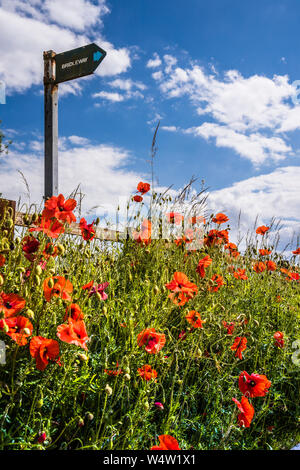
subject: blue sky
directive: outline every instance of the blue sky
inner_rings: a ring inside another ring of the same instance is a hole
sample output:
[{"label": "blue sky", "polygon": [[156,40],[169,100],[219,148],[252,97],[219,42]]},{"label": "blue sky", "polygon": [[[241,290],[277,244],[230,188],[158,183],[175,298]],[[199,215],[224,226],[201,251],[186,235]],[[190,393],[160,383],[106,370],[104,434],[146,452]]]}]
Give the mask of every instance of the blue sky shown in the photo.
[{"label": "blue sky", "polygon": [[155,171],[160,188],[174,184],[174,190],[182,187],[193,175],[205,180],[205,185],[210,188],[209,208],[214,211],[226,211],[234,220],[242,210],[242,227],[246,229],[259,215],[259,222],[267,224],[274,215],[282,220],[282,239],[287,240],[300,232],[299,198],[300,158],[300,107],[293,99],[296,95],[294,81],[300,79],[299,42],[299,26],[300,5],[297,0],[273,0],[255,1],[216,0],[212,2],[197,0],[180,1],[116,0],[0,0],[0,79],[6,83],[7,96],[6,105],[0,105],[0,117],[4,130],[14,141],[9,158],[0,160],[1,189],[3,196],[16,199],[21,193],[25,197],[23,183],[17,170],[21,170],[29,181],[33,200],[40,199],[43,182],[43,119],[42,52],[51,48],[58,53],[93,42],[104,48],[108,54],[93,76],[60,85],[59,113],[60,157],[60,191],[67,194],[80,182],[86,195],[85,209],[100,204],[107,207],[117,203],[118,196],[125,196],[133,192],[138,181],[150,179],[149,152],[155,124],[161,120]]}]

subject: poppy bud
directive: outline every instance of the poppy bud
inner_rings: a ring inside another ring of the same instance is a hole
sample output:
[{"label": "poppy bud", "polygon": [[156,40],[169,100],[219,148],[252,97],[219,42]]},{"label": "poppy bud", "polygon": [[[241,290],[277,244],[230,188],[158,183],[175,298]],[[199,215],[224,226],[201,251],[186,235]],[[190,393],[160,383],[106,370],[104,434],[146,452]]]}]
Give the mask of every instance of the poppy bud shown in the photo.
[{"label": "poppy bud", "polygon": [[34,213],[32,216],[32,223],[36,223],[37,222],[39,217],[37,213]]},{"label": "poppy bud", "polygon": [[57,246],[58,253],[61,255],[63,255],[65,253],[65,249],[63,245],[59,243]]},{"label": "poppy bud", "polygon": [[51,277],[48,281],[48,286],[51,290],[54,286],[54,281]]},{"label": "poppy bud", "polygon": [[182,380],[179,380],[178,379],[177,384],[182,385],[183,383],[183,381]]},{"label": "poppy bud", "polygon": [[102,298],[99,292],[96,292],[96,297],[99,298],[97,299],[101,301],[102,299]]},{"label": "poppy bud", "polygon": [[87,362],[88,360],[88,359],[87,355],[83,353],[79,353],[78,355],[79,359],[83,362]]},{"label": "poppy bud", "polygon": [[150,407],[148,400],[145,400],[143,404],[143,407],[145,411],[148,411]]},{"label": "poppy bud", "polygon": [[8,235],[8,231],[7,230],[3,230],[2,234],[4,234],[2,235],[6,237]]},{"label": "poppy bud", "polygon": [[9,328],[4,319],[3,321],[3,329],[4,333],[7,333],[9,330]]},{"label": "poppy bud", "polygon": [[107,384],[106,383],[105,390],[106,394],[109,396],[111,396],[113,391],[111,387]]},{"label": "poppy bud", "polygon": [[5,224],[8,229],[11,229],[13,227],[14,223],[12,219],[10,217],[6,222],[6,224]]},{"label": "poppy bud", "polygon": [[97,216],[95,223],[96,226],[98,226],[100,222],[100,218],[98,217]]},{"label": "poppy bud", "polygon": [[91,413],[87,413],[86,416],[89,421],[92,421],[94,419],[94,415]]},{"label": "poppy bud", "polygon": [[55,270],[56,269],[52,268],[50,270],[49,268],[49,273],[54,275],[55,274]]},{"label": "poppy bud", "polygon": [[4,283],[4,278],[2,274],[0,274],[0,285],[1,287]]},{"label": "poppy bud", "polygon": [[40,285],[41,281],[40,277],[36,274],[34,276],[34,283],[38,286]]},{"label": "poppy bud", "polygon": [[124,370],[125,373],[128,374],[130,373],[130,368],[129,367],[125,367]]},{"label": "poppy bud", "polygon": [[131,378],[129,374],[127,372],[124,376],[124,378],[126,381],[130,381],[130,377]]},{"label": "poppy bud", "polygon": [[154,289],[154,293],[157,294],[159,293],[159,289],[157,285],[155,285],[153,291]]},{"label": "poppy bud", "polygon": [[42,269],[40,265],[37,265],[35,269],[36,274],[39,276],[42,274]]},{"label": "poppy bud", "polygon": [[29,329],[28,328],[24,328],[23,331],[25,335],[30,335],[31,333]]},{"label": "poppy bud", "polygon": [[43,398],[40,398],[37,402],[37,408],[42,408],[43,404]]},{"label": "poppy bud", "polygon": [[38,443],[44,443],[47,438],[46,434],[45,432],[41,432],[39,435],[38,440],[37,438]]},{"label": "poppy bud", "polygon": [[23,221],[25,225],[29,225],[29,223],[30,223],[28,214],[25,214],[23,217]]},{"label": "poppy bud", "polygon": [[27,309],[26,311],[26,315],[28,318],[33,320],[34,318],[34,313],[31,309]]},{"label": "poppy bud", "polygon": [[79,418],[78,422],[78,426],[81,427],[85,426],[83,425],[85,424],[83,419],[81,418]]},{"label": "poppy bud", "polygon": [[14,240],[17,245],[19,245],[21,242],[21,238],[20,237],[16,237]]}]

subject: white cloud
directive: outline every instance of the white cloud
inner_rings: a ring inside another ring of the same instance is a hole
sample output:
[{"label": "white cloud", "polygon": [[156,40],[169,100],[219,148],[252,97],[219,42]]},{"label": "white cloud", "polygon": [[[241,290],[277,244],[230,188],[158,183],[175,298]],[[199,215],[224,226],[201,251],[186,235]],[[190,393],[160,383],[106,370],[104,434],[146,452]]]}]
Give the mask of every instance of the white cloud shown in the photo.
[{"label": "white cloud", "polygon": [[152,73],[152,76],[154,80],[159,81],[163,78],[163,74],[162,71],[159,71]]},{"label": "white cloud", "polygon": [[140,90],[144,90],[148,87],[146,85],[140,82],[134,82],[133,80],[129,79],[116,79],[109,83],[109,84],[111,87],[118,88],[121,90],[127,91],[131,91],[134,88],[136,88]]},{"label": "white cloud", "polygon": [[169,132],[177,132],[178,130],[179,129],[175,126],[162,126],[161,129]]},{"label": "white cloud", "polygon": [[[71,136],[63,139],[64,149],[59,151],[59,190],[67,197],[80,183],[82,192],[87,195],[83,201],[83,214],[94,206],[100,205],[113,213],[118,204],[119,198],[127,198],[135,191],[137,183],[147,177],[124,167],[131,163],[133,158],[129,152],[123,149],[107,145],[96,145],[86,144],[85,140],[77,136]],[[26,189],[18,170],[22,171],[29,185],[31,193],[31,202],[40,203],[43,195],[43,166],[42,147],[38,148],[38,144],[34,144],[36,152],[10,152],[9,158],[1,158],[0,165],[1,191],[6,198],[17,200],[22,195],[22,201],[26,202]],[[77,146],[70,145],[71,142]]]},{"label": "white cloud", "polygon": [[158,54],[156,53],[154,53],[154,58],[149,60],[146,65],[146,67],[151,68],[155,68],[159,67],[162,63],[162,62]]},{"label": "white cloud", "polygon": [[[104,1],[100,1],[97,6],[86,0],[76,0],[69,12],[68,0],[64,1],[50,0],[46,3],[39,0],[0,0],[0,42],[1,46],[0,67],[0,79],[6,83],[7,93],[22,92],[34,85],[42,85],[43,69],[43,51],[51,49],[58,53],[85,45],[95,40],[108,54],[95,74],[103,76],[111,76],[119,74],[127,70],[131,66],[130,49],[121,48],[117,49],[110,43],[94,32],[93,25],[101,23],[103,14],[108,11]],[[80,86],[65,84],[65,93],[80,93]],[[59,12],[54,23],[53,16],[59,4]],[[51,16],[45,6],[51,7],[53,15]],[[79,11],[85,11],[85,14],[77,16]],[[80,31],[89,31],[88,35]]]},{"label": "white cloud", "polygon": [[231,241],[236,241],[238,237],[238,227],[236,226],[240,210],[241,212],[240,231],[243,236],[250,229],[255,236],[254,222],[258,215],[257,226],[263,224],[268,225],[272,218],[281,219],[282,223],[282,228],[280,231],[281,242],[280,243],[281,247],[290,242],[293,234],[300,235],[299,194],[300,168],[299,165],[279,168],[268,174],[264,174],[237,182],[231,186],[226,188],[211,192],[208,199],[208,207],[213,212],[224,212],[231,218],[233,229],[230,233]]},{"label": "white cloud", "polygon": [[92,94],[93,98],[100,98],[114,102],[120,102],[125,100],[124,96],[118,93],[114,92],[108,92],[102,91],[100,92]]},{"label": "white cloud", "polygon": [[[166,97],[172,99],[187,96],[202,120],[202,124],[185,130],[185,132],[207,139],[213,137],[217,146],[233,148],[237,153],[251,161],[257,166],[271,160],[278,161],[294,154],[293,150],[290,145],[286,133],[300,128],[300,105],[293,106],[292,100],[297,91],[287,76],[276,76],[269,78],[264,76],[254,75],[247,78],[242,76],[237,70],[230,70],[225,72],[223,78],[219,78],[215,73],[208,73],[200,66],[193,64],[185,69],[176,66],[175,58],[171,56],[163,56],[168,58],[164,79],[162,75],[153,77],[160,80],[160,89]],[[205,122],[205,116],[209,117],[210,122]]]}]

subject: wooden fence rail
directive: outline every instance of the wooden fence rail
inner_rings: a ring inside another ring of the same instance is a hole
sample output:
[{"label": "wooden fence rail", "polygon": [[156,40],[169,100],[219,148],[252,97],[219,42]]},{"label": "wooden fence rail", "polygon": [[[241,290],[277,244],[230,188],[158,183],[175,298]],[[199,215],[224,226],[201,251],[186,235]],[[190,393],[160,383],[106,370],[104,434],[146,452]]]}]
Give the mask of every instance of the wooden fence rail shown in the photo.
[{"label": "wooden fence rail", "polygon": [[[26,215],[26,213],[15,211],[16,202],[10,200],[0,199],[0,220],[3,215],[4,207],[11,207],[12,209],[14,224],[15,226],[26,227],[32,228],[36,226],[35,224],[31,224],[25,223],[24,218]],[[96,234],[94,238],[105,241],[123,241],[123,232],[116,231],[104,228],[95,227]],[[69,234],[77,236],[81,236],[81,231],[79,223],[71,223],[69,227],[66,228],[65,234]],[[30,213],[29,216],[30,219]]]}]

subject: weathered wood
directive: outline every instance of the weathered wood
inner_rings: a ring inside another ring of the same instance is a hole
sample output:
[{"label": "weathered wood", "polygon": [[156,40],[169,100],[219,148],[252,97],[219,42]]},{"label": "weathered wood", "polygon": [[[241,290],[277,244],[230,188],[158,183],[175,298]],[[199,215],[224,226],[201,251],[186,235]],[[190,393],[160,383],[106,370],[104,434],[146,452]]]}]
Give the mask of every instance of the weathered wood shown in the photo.
[{"label": "weathered wood", "polygon": [[[96,233],[95,238],[105,241],[118,241],[122,242],[123,241],[122,237],[123,233],[118,231],[111,230],[98,227],[95,227]],[[20,212],[16,212],[15,217],[15,225],[23,227],[36,227],[36,224],[29,224],[29,225],[24,222],[24,216],[27,214]],[[80,227],[78,223],[71,223],[69,227],[66,228],[65,234],[70,234],[76,236],[81,236],[81,231]],[[29,219],[31,217],[29,214]]]}]

